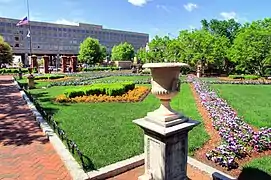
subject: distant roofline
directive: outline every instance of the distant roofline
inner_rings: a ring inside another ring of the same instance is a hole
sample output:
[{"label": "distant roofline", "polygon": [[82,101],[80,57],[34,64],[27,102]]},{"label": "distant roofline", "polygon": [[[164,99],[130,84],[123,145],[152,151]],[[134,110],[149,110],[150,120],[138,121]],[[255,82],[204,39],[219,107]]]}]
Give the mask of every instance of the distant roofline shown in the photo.
[{"label": "distant roofline", "polygon": [[[68,27],[81,27],[81,28],[85,26],[88,27],[86,26],[93,27],[100,27],[102,31],[103,30],[116,31],[120,32],[136,34],[148,36],[149,38],[149,34],[140,32],[129,31],[125,30],[113,29],[103,28],[103,26],[101,25],[93,24],[83,23],[79,22],[78,25],[71,25],[55,23],[50,22],[38,21],[31,21],[30,19],[30,22],[38,23],[42,23],[50,25],[60,25]],[[9,18],[5,17],[0,17],[0,19],[10,20],[14,21],[18,21],[19,23],[20,19]]]}]

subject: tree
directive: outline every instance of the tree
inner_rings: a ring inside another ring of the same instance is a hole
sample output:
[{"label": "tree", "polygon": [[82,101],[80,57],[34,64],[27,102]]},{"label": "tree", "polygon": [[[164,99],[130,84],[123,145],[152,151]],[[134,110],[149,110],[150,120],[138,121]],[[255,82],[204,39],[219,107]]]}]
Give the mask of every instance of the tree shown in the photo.
[{"label": "tree", "polygon": [[176,39],[172,39],[167,42],[166,51],[165,56],[166,54],[166,59],[171,62],[176,62],[176,61],[178,62],[180,58],[181,49],[180,42]]},{"label": "tree", "polygon": [[167,56],[167,44],[168,44],[170,40],[168,36],[161,37],[157,36],[155,36],[149,44],[149,50],[150,48],[148,55],[151,62],[164,62],[166,60]]},{"label": "tree", "polygon": [[115,45],[112,49],[111,56],[112,60],[127,61],[128,60],[132,60],[132,59],[134,56],[134,47],[130,44],[126,42],[124,43],[122,43],[118,45]]},{"label": "tree", "polygon": [[78,58],[80,62],[88,64],[93,64],[101,62],[101,59],[102,61],[104,57],[103,49],[98,40],[90,37],[89,37],[85,39],[80,45],[79,55]]},{"label": "tree", "polygon": [[101,59],[105,59],[107,55],[107,50],[105,46],[101,45],[100,46],[102,55],[101,53]]},{"label": "tree", "polygon": [[211,19],[209,23],[207,20],[203,19],[202,21],[201,19],[202,29],[205,30],[206,30],[210,32],[211,34],[220,36],[224,36],[228,38],[231,44],[232,44],[238,32],[241,27],[241,24],[237,22],[234,19],[224,20]]},{"label": "tree", "polygon": [[0,68],[1,68],[3,63],[8,63],[8,64],[12,63],[13,59],[13,56],[12,49],[8,43],[4,41],[4,40],[0,35]]},{"label": "tree", "polygon": [[137,59],[141,61],[142,63],[146,63],[147,61],[148,54],[147,53],[145,48],[141,48],[137,51],[136,55]]},{"label": "tree", "polygon": [[182,62],[186,62],[190,64],[192,66],[196,65],[200,61],[203,65],[207,63],[212,63],[214,62],[213,51],[213,44],[215,40],[214,36],[209,33],[208,31],[202,30],[195,30],[191,32],[185,31],[181,31],[179,36],[178,39],[180,42],[180,46],[182,50],[181,54],[180,59]]},{"label": "tree", "polygon": [[271,20],[269,19],[264,19],[266,20],[253,22],[247,27],[242,29],[242,30],[237,36],[231,49],[229,54],[231,55],[232,60],[239,65],[235,68],[238,70],[244,71],[248,73],[254,73],[260,75],[264,75],[265,68],[269,65],[271,65]]}]

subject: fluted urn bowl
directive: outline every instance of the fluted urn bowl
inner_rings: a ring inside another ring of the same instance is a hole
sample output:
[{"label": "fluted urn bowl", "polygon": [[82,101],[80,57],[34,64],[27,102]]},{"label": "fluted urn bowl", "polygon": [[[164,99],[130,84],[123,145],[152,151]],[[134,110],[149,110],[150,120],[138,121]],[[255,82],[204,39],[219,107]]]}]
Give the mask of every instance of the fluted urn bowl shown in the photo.
[{"label": "fluted urn bowl", "polygon": [[181,67],[188,66],[187,64],[183,63],[148,63],[143,65],[143,68],[150,68],[151,70],[151,77],[152,75],[151,83],[152,87],[151,91],[161,102],[161,103],[160,107],[156,110],[147,114],[147,118],[164,122],[172,121],[180,118],[182,115],[171,108],[170,103],[171,99],[179,93],[180,89],[180,82],[179,78]]}]

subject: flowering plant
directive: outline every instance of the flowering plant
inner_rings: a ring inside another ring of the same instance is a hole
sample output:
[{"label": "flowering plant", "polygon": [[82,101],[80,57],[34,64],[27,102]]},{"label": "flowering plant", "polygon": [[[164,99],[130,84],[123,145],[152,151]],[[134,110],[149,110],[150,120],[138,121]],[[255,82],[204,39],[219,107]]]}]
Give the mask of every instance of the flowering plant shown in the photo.
[{"label": "flowering plant", "polygon": [[215,91],[211,90],[206,83],[203,82],[194,76],[188,76],[188,81],[192,83],[195,90],[199,96],[202,104],[206,109],[212,119],[212,124],[214,128],[218,131],[222,139],[222,143],[217,147],[206,154],[207,158],[219,164],[224,167],[230,169],[238,167],[236,160],[236,158],[240,159],[245,157],[252,152],[259,152],[271,149],[271,128],[263,127],[259,131],[255,131],[239,117],[237,115],[236,111],[228,105],[226,101],[219,97],[218,96]]}]

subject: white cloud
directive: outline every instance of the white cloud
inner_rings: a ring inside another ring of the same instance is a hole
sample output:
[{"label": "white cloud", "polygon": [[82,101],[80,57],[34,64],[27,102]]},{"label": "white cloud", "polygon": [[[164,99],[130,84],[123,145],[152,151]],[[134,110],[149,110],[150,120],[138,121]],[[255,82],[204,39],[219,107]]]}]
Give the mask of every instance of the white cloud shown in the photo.
[{"label": "white cloud", "polygon": [[73,21],[71,21],[64,19],[60,19],[53,22],[54,23],[59,24],[70,25],[74,25],[78,26],[78,23]]},{"label": "white cloud", "polygon": [[237,13],[233,12],[222,12],[221,11],[220,16],[224,17],[222,18],[226,20],[233,19],[237,20],[238,18],[237,17]]},{"label": "white cloud", "polygon": [[163,5],[156,5],[156,8],[161,9],[167,12],[170,12],[170,10],[167,6]]},{"label": "white cloud", "polygon": [[199,7],[197,6],[199,5],[192,3],[187,3],[189,4],[185,4],[184,7],[186,10],[190,12]]},{"label": "white cloud", "polygon": [[128,0],[128,2],[135,6],[142,6],[144,5],[149,1],[151,0]]}]

